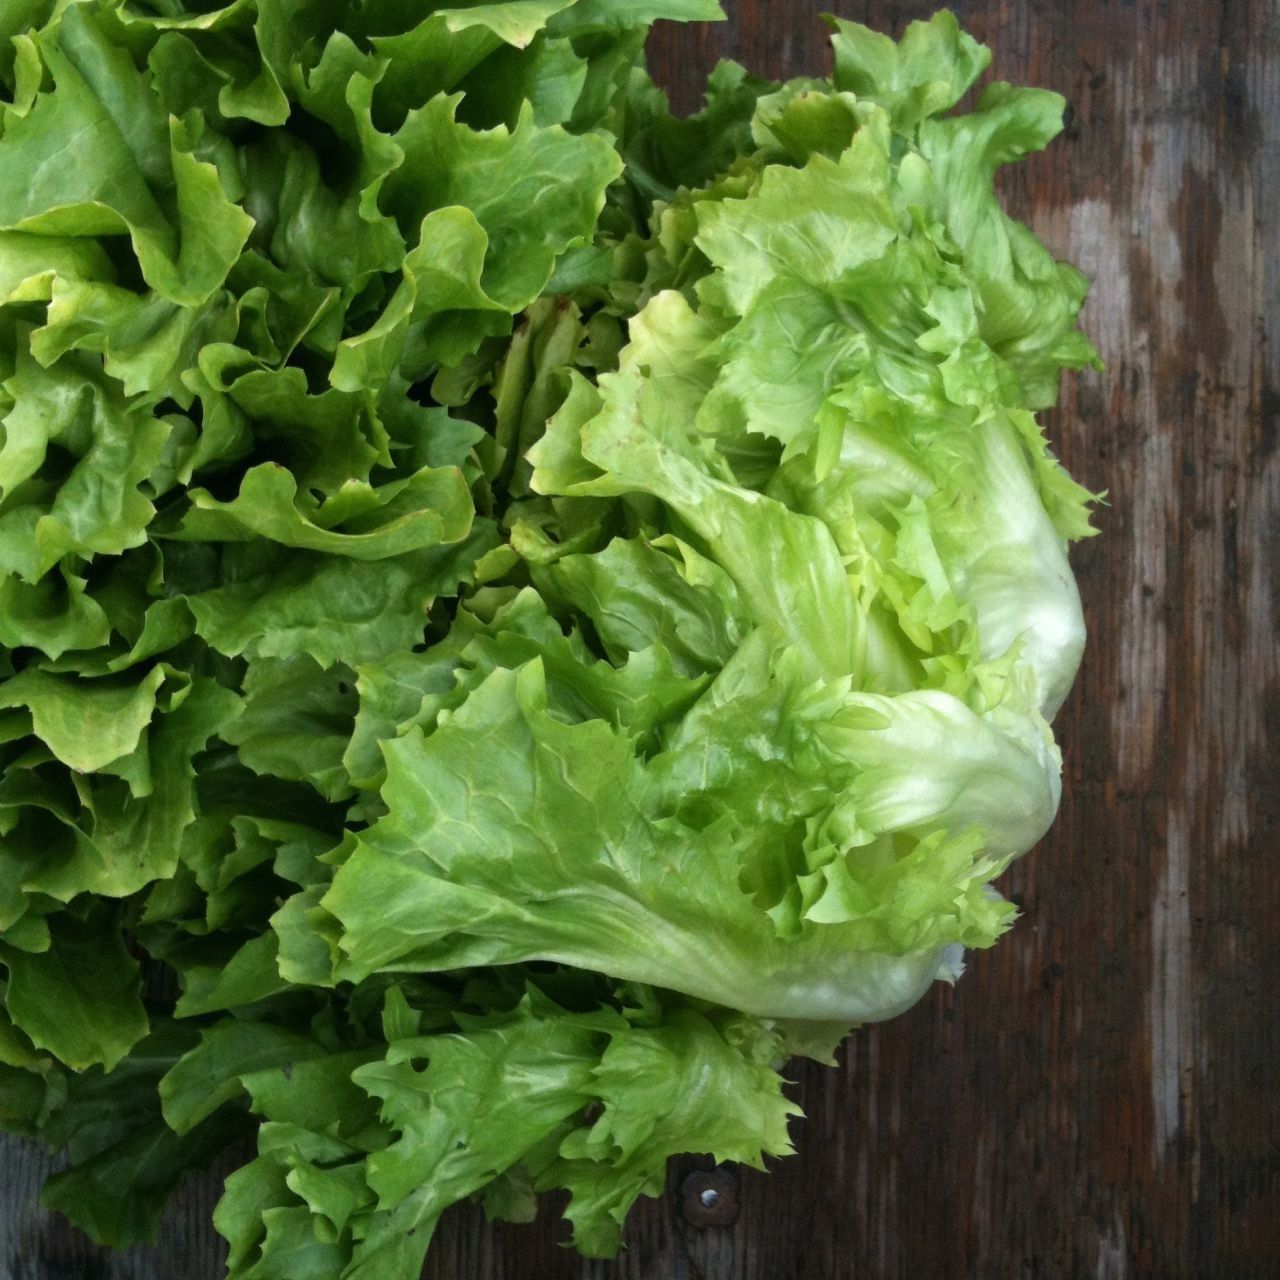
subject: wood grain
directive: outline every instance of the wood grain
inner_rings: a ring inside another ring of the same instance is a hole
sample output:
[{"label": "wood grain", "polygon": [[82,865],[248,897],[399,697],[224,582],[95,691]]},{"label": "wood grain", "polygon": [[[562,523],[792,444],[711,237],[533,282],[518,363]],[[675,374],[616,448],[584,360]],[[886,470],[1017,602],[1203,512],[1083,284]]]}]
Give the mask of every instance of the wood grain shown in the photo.
[{"label": "wood grain", "polygon": [[[800,1155],[766,1175],[744,1174],[737,1226],[696,1230],[678,1216],[676,1192],[639,1208],[629,1227],[630,1250],[617,1264],[585,1263],[563,1250],[551,1207],[536,1228],[490,1227],[466,1207],[448,1216],[426,1274],[433,1280],[1007,1280],[1032,1278],[1259,1280],[1280,1274],[1280,916],[1280,787],[1274,762],[1280,746],[1280,471],[1280,14],[1273,0],[987,0],[953,5],[966,27],[993,46],[998,77],[1061,90],[1073,106],[1065,136],[1004,181],[1009,207],[1096,281],[1085,320],[1109,367],[1071,380],[1048,427],[1073,474],[1109,494],[1099,536],[1074,556],[1092,633],[1085,669],[1057,725],[1066,756],[1064,805],[1054,832],[1004,879],[1024,916],[994,951],[977,956],[955,992],[939,991],[899,1021],[855,1034],[838,1069],[796,1068],[794,1090],[808,1117],[794,1132]],[[32,1206],[48,1159],[14,1141],[0,1156],[0,1276],[7,1280],[210,1280],[221,1273],[207,1220],[217,1180],[193,1183],[178,1198],[156,1247],[111,1259]],[[825,68],[824,36],[813,0],[730,0],[731,25],[696,32],[665,25],[652,38],[654,71],[686,109],[715,58],[730,55],[776,77]],[[933,6],[877,0],[840,11],[894,33]]]}]

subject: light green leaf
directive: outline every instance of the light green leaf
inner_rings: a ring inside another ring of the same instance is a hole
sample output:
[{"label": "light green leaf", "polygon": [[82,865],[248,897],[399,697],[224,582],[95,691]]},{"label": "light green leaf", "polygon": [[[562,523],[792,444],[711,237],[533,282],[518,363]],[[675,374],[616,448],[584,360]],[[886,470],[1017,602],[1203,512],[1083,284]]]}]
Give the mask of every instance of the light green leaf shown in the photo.
[{"label": "light green leaf", "polygon": [[629,654],[660,644],[688,671],[714,672],[727,662],[752,626],[731,578],[713,562],[703,559],[690,547],[668,538],[665,543],[635,539],[613,539],[602,552],[563,556],[542,573],[554,596],[566,601],[591,620],[612,661],[619,664]]},{"label": "light green leaf", "polygon": [[619,174],[620,162],[604,139],[592,134],[574,136],[559,126],[539,127],[526,109],[513,131],[503,126],[480,133],[453,119],[458,97],[439,96],[412,113],[394,137],[406,157],[383,185],[383,205],[395,215],[405,233],[418,228],[429,211],[459,204],[471,210],[490,242],[481,283],[487,295],[512,311],[531,303],[550,277],[556,259],[567,247],[588,240],[604,201],[605,187]]},{"label": "light green leaf", "polygon": [[595,1124],[577,1129],[561,1142],[554,1160],[537,1172],[538,1187],[566,1186],[574,1194],[566,1214],[574,1225],[574,1244],[589,1257],[613,1257],[621,1245],[621,1224],[639,1195],[659,1196],[664,1191],[668,1158],[683,1152],[705,1153],[719,1162],[732,1161],[763,1169],[763,1157],[791,1154],[786,1122],[801,1110],[782,1094],[782,1081],[769,1059],[753,1060],[753,1053],[778,1053],[758,1031],[762,1045],[738,1046],[702,1013],[679,1008],[657,1028],[633,1028],[613,1035],[592,1076],[589,1091],[603,1107]]},{"label": "light green leaf", "polygon": [[837,293],[842,282],[861,265],[879,258],[901,229],[889,199],[890,145],[886,128],[868,122],[837,162],[816,154],[803,169],[771,165],[762,172],[757,190],[748,199],[699,202],[697,245],[722,272],[716,282],[737,314],[745,314],[767,285],[777,278],[797,281],[829,293]]},{"label": "light green leaf", "polygon": [[[16,369],[2,386],[14,403],[2,420],[3,441],[0,445],[0,489],[6,509],[0,515],[0,572],[13,572],[34,583],[65,555],[114,555],[142,544],[155,507],[142,488],[159,464],[172,427],[149,414],[131,410],[88,362],[64,360],[53,370],[44,370],[20,348]],[[59,484],[40,483],[39,474],[54,444],[76,460]]]},{"label": "light green leaf", "polygon": [[552,30],[601,27],[634,27],[645,26],[657,20],[690,21],[711,21],[724,20],[725,15],[717,0],[578,0],[552,22]]},{"label": "light green leaf", "polygon": [[31,667],[0,686],[0,707],[26,707],[31,713],[36,735],[46,743],[55,756],[73,769],[90,773],[134,752],[155,710],[157,692],[165,679],[164,669],[157,665],[140,681],[99,680],[87,681],[52,675]]},{"label": "light green leaf", "polygon": [[[452,592],[467,576],[476,557],[492,543],[485,530],[478,528],[473,537],[458,546],[402,555],[379,562],[375,572],[358,560],[300,551],[282,557],[267,544],[244,544],[245,554],[231,561],[228,584],[187,598],[197,621],[197,633],[222,654],[284,659],[305,653],[325,668],[338,661],[358,666],[417,645],[424,631],[428,606],[439,592]],[[223,553],[229,560],[238,546]]]},{"label": "light green leaf", "polygon": [[423,374],[437,361],[454,365],[485,338],[509,331],[510,309],[489,297],[481,283],[490,238],[470,210],[459,205],[431,211],[423,220],[417,245],[403,258],[403,279],[375,324],[364,333],[345,339],[339,346],[330,377],[334,386],[351,392],[389,379],[404,358],[410,373]]},{"label": "light green leaf", "polygon": [[[56,40],[41,40],[40,53],[54,80],[54,90],[39,97],[30,112],[9,124],[0,140],[0,166],[13,177],[0,196],[0,228],[66,236],[129,233],[146,282],[173,301],[194,305],[204,301],[222,281],[252,229],[252,219],[225,196],[215,167],[196,159],[184,124],[166,120],[125,51],[111,45],[86,7],[73,4],[61,15]],[[155,197],[155,189],[166,192],[175,207],[176,224]]]},{"label": "light green leaf", "polygon": [[377,488],[353,479],[325,502],[317,505],[300,496],[295,478],[281,466],[265,463],[246,472],[236,499],[221,503],[204,490],[191,490],[192,507],[176,535],[192,541],[247,541],[258,535],[288,546],[367,560],[381,560],[432,546],[460,541],[470,529],[473,511],[466,483],[458,470],[425,468],[404,479]]},{"label": "light green leaf", "polygon": [[926,22],[911,22],[899,43],[860,24],[828,16],[833,32],[832,43],[835,55],[834,86],[881,105],[889,111],[897,129],[910,133],[923,118],[940,114],[955,105],[990,62],[990,51],[961,30],[953,14],[943,9]]},{"label": "light green leaf", "polygon": [[[426,970],[549,958],[683,991],[753,1012],[858,1020],[890,1015],[913,1002],[936,973],[938,953],[927,951],[893,957],[843,950],[838,933],[812,935],[812,948],[778,939],[768,915],[738,885],[740,855],[723,822],[701,832],[661,814],[661,792],[648,780],[627,739],[598,720],[570,726],[546,714],[546,685],[536,662],[516,673],[498,669],[428,738],[414,731],[385,745],[389,778],[382,792],[391,814],[362,835],[321,904],[342,926],[337,977],[356,980],[376,970]],[[816,987],[801,975],[816,966],[828,974]],[[475,768],[482,758],[487,785],[477,786]],[[707,919],[719,921],[714,938],[704,928]]]}]

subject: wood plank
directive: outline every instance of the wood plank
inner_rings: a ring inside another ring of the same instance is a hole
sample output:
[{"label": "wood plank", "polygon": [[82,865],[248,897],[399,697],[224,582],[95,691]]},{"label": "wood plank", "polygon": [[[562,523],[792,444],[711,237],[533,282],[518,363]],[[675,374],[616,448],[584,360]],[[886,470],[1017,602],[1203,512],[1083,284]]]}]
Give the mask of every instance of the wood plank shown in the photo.
[{"label": "wood plank", "polygon": [[[766,1175],[743,1174],[737,1226],[701,1230],[682,1222],[674,1190],[635,1212],[619,1263],[585,1263],[564,1251],[550,1211],[537,1228],[488,1227],[470,1207],[449,1214],[426,1271],[433,1280],[876,1280],[1062,1277],[1262,1280],[1280,1267],[1280,879],[1275,871],[1280,800],[1274,761],[1280,737],[1280,457],[1276,448],[1280,397],[1280,14],[1273,0],[984,0],[953,5],[967,27],[993,46],[998,77],[1059,89],[1073,105],[1066,136],[1003,181],[1009,204],[1053,248],[1096,280],[1085,318],[1109,368],[1070,380],[1049,428],[1072,472],[1109,495],[1100,536],[1075,554],[1092,640],[1081,679],[1057,726],[1065,749],[1065,803],[1052,835],[1004,879],[1024,918],[994,951],[977,956],[955,992],[939,991],[898,1021],[854,1035],[836,1072],[807,1064],[793,1072],[807,1119],[795,1129],[800,1155]],[[221,1273],[207,1221],[217,1180],[190,1183],[166,1219],[158,1246],[109,1260],[33,1203],[48,1160],[15,1140],[0,1146],[0,1279],[210,1280]],[[685,108],[716,57],[731,56],[778,77],[825,68],[824,36],[813,0],[730,0],[731,26],[697,32],[665,25],[653,37],[654,70]],[[842,11],[895,33],[932,4],[868,0]]]},{"label": "wood plank", "polygon": [[252,1154],[241,1146],[227,1153],[209,1173],[188,1178],[178,1189],[167,1208],[154,1243],[117,1251],[101,1248],[57,1214],[42,1211],[38,1201],[39,1189],[47,1178],[65,1165],[63,1160],[31,1142],[6,1136],[0,1138],[0,1280],[215,1280],[224,1274],[225,1244],[212,1228],[211,1214],[225,1176]]}]

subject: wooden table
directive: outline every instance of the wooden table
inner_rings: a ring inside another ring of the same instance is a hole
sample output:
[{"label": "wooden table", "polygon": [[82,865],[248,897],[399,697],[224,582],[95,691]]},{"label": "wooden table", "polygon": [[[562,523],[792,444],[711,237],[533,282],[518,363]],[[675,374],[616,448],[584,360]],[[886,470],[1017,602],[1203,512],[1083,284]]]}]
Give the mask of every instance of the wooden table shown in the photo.
[{"label": "wooden table", "polygon": [[[556,1224],[492,1229],[466,1208],[447,1218],[426,1273],[434,1280],[988,1280],[1246,1279],[1280,1276],[1280,822],[1280,452],[1280,12],[1271,0],[957,0],[963,24],[993,46],[998,77],[1059,89],[1073,105],[1065,136],[1004,180],[1008,202],[1058,254],[1079,264],[1095,281],[1085,320],[1109,367],[1070,380],[1048,428],[1074,475],[1109,494],[1099,536],[1075,554],[1092,637],[1077,689],[1057,722],[1066,755],[1064,806],[1051,836],[1003,881],[1024,917],[994,951],[977,956],[955,993],[939,990],[899,1021],[854,1035],[838,1071],[807,1065],[793,1072],[807,1119],[794,1129],[801,1156],[742,1178],[737,1226],[698,1229],[680,1217],[677,1169],[667,1198],[644,1204],[630,1220],[630,1252],[615,1264],[585,1263],[559,1248]],[[222,1273],[208,1217],[218,1181],[193,1182],[178,1196],[156,1246],[110,1258],[35,1205],[36,1186],[51,1163],[25,1143],[0,1146],[0,1278],[10,1280],[211,1280]],[[729,0],[732,25],[700,32],[666,26],[654,35],[653,66],[685,107],[716,56],[732,56],[777,77],[826,67],[817,0]],[[933,6],[890,0],[847,5],[843,13],[895,32]]]}]

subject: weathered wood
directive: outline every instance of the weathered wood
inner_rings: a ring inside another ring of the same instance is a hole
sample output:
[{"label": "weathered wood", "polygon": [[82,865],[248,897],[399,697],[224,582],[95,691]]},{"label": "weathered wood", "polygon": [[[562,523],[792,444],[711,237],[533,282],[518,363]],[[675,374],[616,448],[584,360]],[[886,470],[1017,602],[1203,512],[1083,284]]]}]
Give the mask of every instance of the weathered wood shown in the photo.
[{"label": "weathered wood", "polygon": [[[1050,838],[1004,878],[1024,917],[994,951],[976,957],[954,993],[939,991],[899,1021],[854,1035],[838,1071],[798,1068],[795,1092],[809,1117],[794,1130],[800,1153],[767,1176],[744,1174],[737,1226],[697,1230],[680,1219],[676,1190],[633,1215],[629,1251],[617,1264],[584,1263],[562,1250],[553,1214],[535,1228],[490,1227],[470,1208],[448,1216],[427,1271],[432,1280],[909,1280],[1063,1277],[1258,1280],[1280,1273],[1280,884],[1276,863],[1280,794],[1273,758],[1280,747],[1280,456],[1277,452],[1280,358],[1280,14],[1273,0],[977,0],[953,5],[967,27],[994,47],[996,76],[1061,90],[1074,109],[1066,136],[1004,180],[1009,205],[1057,252],[1096,280],[1085,318],[1109,368],[1071,380],[1048,426],[1072,472],[1109,495],[1098,537],[1075,554],[1093,639],[1079,683],[1058,724],[1066,758],[1063,812]],[[220,1273],[207,1222],[216,1182],[192,1183],[167,1217],[160,1245],[111,1261],[32,1205],[45,1158],[11,1142],[0,1159],[0,1278],[210,1280]],[[730,0],[731,26],[697,32],[666,26],[653,37],[654,69],[684,107],[718,55],[780,77],[827,65],[815,0]],[[875,0],[842,11],[894,32],[933,5]]]},{"label": "weathered wood", "polygon": [[0,1137],[0,1280],[214,1280],[224,1275],[225,1246],[212,1227],[211,1214],[224,1177],[253,1153],[241,1147],[227,1153],[210,1173],[186,1181],[171,1200],[154,1243],[116,1252],[99,1247],[57,1214],[44,1212],[37,1203],[40,1186],[63,1162],[32,1143]]}]

